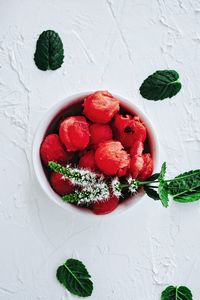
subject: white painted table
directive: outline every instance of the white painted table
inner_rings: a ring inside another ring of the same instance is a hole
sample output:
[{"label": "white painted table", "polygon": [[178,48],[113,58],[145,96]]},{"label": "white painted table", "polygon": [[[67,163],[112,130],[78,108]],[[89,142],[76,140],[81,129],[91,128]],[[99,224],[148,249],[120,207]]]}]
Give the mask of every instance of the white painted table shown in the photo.
[{"label": "white painted table", "polygon": [[[130,98],[149,116],[157,130],[160,146],[160,162],[167,161],[169,175],[173,176],[182,171],[200,167],[200,133],[200,1],[178,0],[159,1],[147,0],[115,0],[111,1],[77,0],[48,1],[2,0],[0,4],[0,181],[0,300],[53,300],[76,299],[65,291],[55,278],[56,267],[69,257],[79,258],[85,263],[93,277],[94,291],[91,300],[158,300],[163,289],[170,284],[187,285],[193,290],[194,300],[200,299],[199,279],[200,273],[200,208],[199,203],[180,205],[173,203],[166,209],[147,197],[130,212],[114,218],[90,220],[82,220],[67,213],[47,199],[35,180],[32,172],[31,149],[34,131],[39,121],[50,106],[59,100],[71,94],[89,90],[106,89]],[[155,103],[141,98],[138,91],[141,82],[156,69],[175,68],[180,74],[183,87],[180,93],[173,99]],[[42,31],[52,29],[60,33],[65,47],[65,61],[63,67],[56,71],[42,72],[36,68],[33,59],[37,37]]]}]

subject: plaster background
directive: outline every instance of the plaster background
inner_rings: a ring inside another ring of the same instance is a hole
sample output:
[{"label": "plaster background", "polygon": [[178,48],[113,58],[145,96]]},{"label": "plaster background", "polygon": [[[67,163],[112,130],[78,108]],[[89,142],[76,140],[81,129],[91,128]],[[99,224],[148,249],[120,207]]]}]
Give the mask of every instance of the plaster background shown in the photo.
[{"label": "plaster background", "polygon": [[[163,289],[170,284],[187,285],[193,292],[194,300],[200,299],[199,279],[200,273],[200,203],[182,205],[171,203],[168,210],[147,197],[131,211],[119,217],[83,221],[75,216],[71,216],[46,198],[35,180],[32,170],[31,155],[31,146],[36,126],[48,108],[58,100],[72,94],[88,90],[105,89],[131,99],[147,114],[156,128],[160,146],[160,163],[167,161],[169,176],[176,175],[182,171],[199,168],[200,134],[200,0],[117,0],[113,1],[75,0],[33,0],[0,0],[0,187],[0,300],[60,300],[77,298],[67,293],[55,278],[56,267],[69,257],[78,258],[84,262],[92,276],[94,284],[94,290],[91,300],[158,300]],[[144,99],[140,96],[138,90],[141,82],[156,69],[176,69],[180,74],[183,87],[180,93],[170,100],[155,103]],[[65,61],[62,67],[56,71],[43,72],[37,69],[33,60],[36,41],[42,30],[53,29],[59,33],[64,43]]]}]

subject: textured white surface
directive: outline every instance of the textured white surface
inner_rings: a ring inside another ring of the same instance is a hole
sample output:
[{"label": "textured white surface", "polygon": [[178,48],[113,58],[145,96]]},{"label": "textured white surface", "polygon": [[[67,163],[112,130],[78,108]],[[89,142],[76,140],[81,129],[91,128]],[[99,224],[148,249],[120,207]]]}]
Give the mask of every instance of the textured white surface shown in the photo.
[{"label": "textured white surface", "polygon": [[[1,188],[0,205],[0,300],[53,300],[76,299],[63,290],[55,278],[56,267],[69,257],[79,258],[85,263],[93,277],[94,291],[91,300],[158,300],[161,292],[167,284],[182,284],[191,287],[195,300],[200,299],[199,279],[200,271],[200,208],[199,203],[180,205],[172,203],[168,209],[162,208],[160,204],[146,198],[130,212],[120,216],[103,220],[81,220],[75,216],[71,216],[48,200],[37,184],[32,173],[31,154],[31,145],[35,128],[46,110],[57,101],[71,94],[89,90],[106,89],[130,98],[149,116],[157,130],[160,144],[160,162],[167,160],[169,176],[186,170],[199,167],[200,137],[200,85],[199,81],[200,67],[200,0],[110,0],[104,1],[82,0],[31,0],[0,0],[0,183]],[[183,89],[174,99],[156,103],[142,99],[138,92],[138,88],[145,77],[154,71],[163,68],[174,68],[180,73]],[[56,71],[42,72],[34,66],[33,55],[38,34],[47,29],[53,29],[59,32],[65,47],[65,61],[63,67]]]}]

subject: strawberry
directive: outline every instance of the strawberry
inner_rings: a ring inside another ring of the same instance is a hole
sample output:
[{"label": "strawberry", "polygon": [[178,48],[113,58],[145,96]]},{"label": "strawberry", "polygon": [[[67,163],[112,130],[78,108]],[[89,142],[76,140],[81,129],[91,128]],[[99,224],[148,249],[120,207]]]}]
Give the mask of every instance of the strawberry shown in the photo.
[{"label": "strawberry", "polygon": [[44,162],[47,166],[49,161],[53,161],[59,163],[66,163],[68,158],[68,154],[65,149],[60,140],[59,136],[56,134],[50,134],[46,136],[40,147],[40,155],[43,162]]},{"label": "strawberry", "polygon": [[129,169],[130,159],[128,153],[124,150],[122,145],[120,142],[116,141],[106,141],[108,142],[101,143],[98,147],[95,153],[95,161],[97,166],[103,173],[107,175],[112,175],[123,176],[126,174],[128,167]]},{"label": "strawberry", "polygon": [[144,163],[143,156],[138,155],[134,155],[131,159],[130,168],[131,176],[136,179],[143,168]]},{"label": "strawberry", "polygon": [[84,113],[87,117],[89,119],[93,122],[100,123],[104,123],[102,124],[108,123],[119,110],[119,101],[110,94],[109,92],[105,91],[98,91],[88,96],[84,99],[84,105],[83,103],[84,109]]},{"label": "strawberry", "polygon": [[111,212],[117,207],[119,203],[119,199],[116,196],[112,195],[108,200],[96,202],[91,204],[90,208],[92,211],[94,213],[98,215],[105,214],[107,214]]},{"label": "strawberry", "polygon": [[66,147],[68,151],[75,151],[82,150],[86,148],[89,142],[90,136],[89,129],[89,125],[86,120],[85,117],[81,116],[73,116],[66,118],[60,125],[59,131],[59,135],[61,140]]},{"label": "strawberry", "polygon": [[112,132],[111,127],[107,124],[101,124],[95,123],[90,126],[91,144],[94,147],[92,148],[97,148],[98,145],[102,142],[104,142],[108,140],[112,140]]},{"label": "strawberry", "polygon": [[153,161],[151,155],[148,153],[142,155],[143,159],[144,162],[143,167],[139,174],[138,179],[142,181],[146,180],[147,179],[152,175],[153,171]]},{"label": "strawberry", "polygon": [[72,192],[73,190],[73,185],[70,181],[70,180],[63,178],[63,175],[59,173],[53,172],[52,171],[50,178],[50,182],[52,187],[56,193],[62,196],[66,194],[68,194]]},{"label": "strawberry", "polygon": [[135,141],[134,141],[131,148],[130,149],[130,156],[141,155],[142,155],[144,149],[144,145],[142,141],[138,140],[137,140]]},{"label": "strawberry", "polygon": [[125,148],[130,148],[133,144],[135,141],[139,140],[143,142],[145,141],[146,137],[146,129],[144,125],[139,119],[138,117],[133,117],[130,115],[122,116],[124,115],[117,114],[115,117],[114,124],[114,128],[116,135],[117,139],[120,141]]},{"label": "strawberry", "polygon": [[94,152],[95,151],[91,150],[87,152],[82,156],[81,157],[79,163],[79,165],[80,167],[88,169],[94,171],[96,170],[95,157]]}]

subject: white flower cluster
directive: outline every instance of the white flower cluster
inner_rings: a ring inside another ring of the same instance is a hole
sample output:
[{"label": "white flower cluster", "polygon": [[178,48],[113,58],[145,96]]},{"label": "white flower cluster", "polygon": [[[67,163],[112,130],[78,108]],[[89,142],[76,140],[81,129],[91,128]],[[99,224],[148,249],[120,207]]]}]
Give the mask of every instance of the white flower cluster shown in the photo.
[{"label": "white flower cluster", "polygon": [[107,184],[103,182],[100,182],[92,186],[88,186],[83,189],[79,194],[78,205],[87,204],[89,204],[93,202],[104,201],[105,201],[109,198],[110,192],[109,194],[109,189]]},{"label": "white flower cluster", "polygon": [[66,167],[70,173],[70,174],[63,175],[64,177],[65,178],[70,180],[73,184],[78,185],[85,187],[86,187],[89,185],[93,185],[95,184],[100,180],[97,174],[91,171],[85,169],[77,168],[71,168],[70,165],[67,165]]}]

